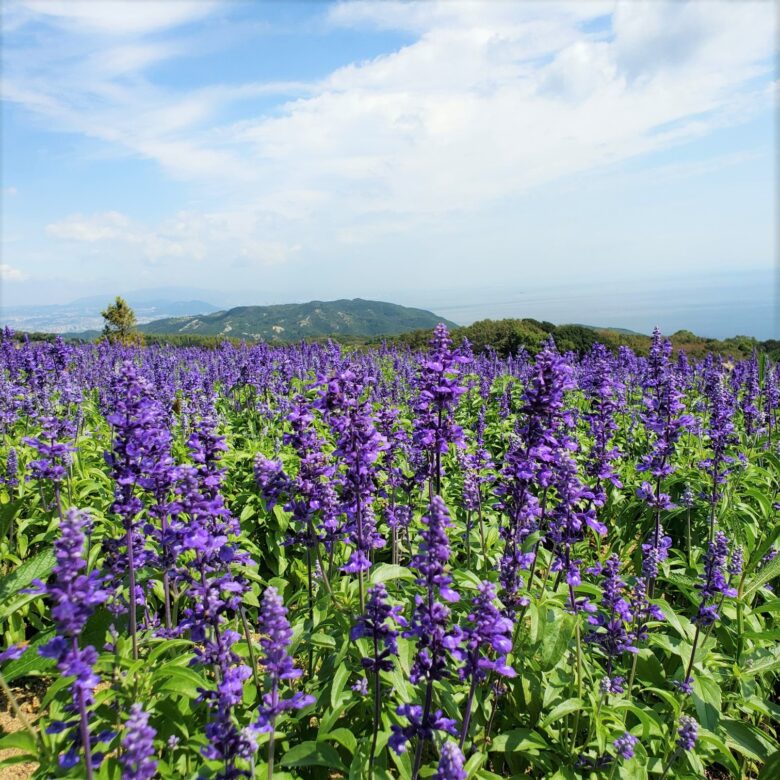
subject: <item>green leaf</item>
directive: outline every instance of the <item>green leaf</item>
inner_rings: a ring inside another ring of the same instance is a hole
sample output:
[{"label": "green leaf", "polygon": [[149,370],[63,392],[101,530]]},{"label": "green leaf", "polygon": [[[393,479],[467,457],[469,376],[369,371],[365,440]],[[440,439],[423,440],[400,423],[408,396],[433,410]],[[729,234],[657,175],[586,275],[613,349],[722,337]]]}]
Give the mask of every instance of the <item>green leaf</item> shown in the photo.
[{"label": "green leaf", "polygon": [[692,632],[685,628],[680,618],[669,603],[663,600],[657,602],[668,622],[675,630],[681,638],[688,642],[690,642],[692,638]]},{"label": "green leaf", "polygon": [[726,733],[725,741],[730,747],[748,757],[763,763],[768,759],[773,747],[777,750],[777,745],[770,742],[769,738],[758,729],[744,722],[724,718],[721,722],[721,729]]},{"label": "green leaf", "polygon": [[539,624],[539,630],[541,637],[541,644],[539,650],[539,662],[543,671],[549,671],[559,663],[565,654],[574,631],[574,616],[550,609],[547,614],[545,622]]},{"label": "green leaf", "polygon": [[742,674],[746,676],[753,676],[780,669],[780,646],[775,646],[771,648],[759,648],[753,652],[743,660]]},{"label": "green leaf", "polygon": [[583,700],[578,698],[573,698],[562,702],[553,709],[544,719],[540,724],[540,728],[544,729],[555,721],[568,714],[584,708],[585,704]]},{"label": "green leaf", "polygon": [[318,741],[329,740],[336,741],[349,751],[353,756],[356,752],[357,748],[357,739],[349,729],[345,728],[337,728],[326,734],[322,734],[318,735]]},{"label": "green leaf", "polygon": [[330,649],[336,649],[336,640],[332,637],[322,632],[316,632],[310,636],[310,643],[318,647],[322,647]]},{"label": "green leaf", "polygon": [[347,771],[335,749],[326,743],[307,741],[297,745],[287,752],[280,761],[280,765],[290,767],[315,766],[324,766],[344,772]]},{"label": "green leaf", "polygon": [[520,728],[496,736],[492,741],[489,748],[490,752],[500,752],[509,753],[514,752],[537,751],[545,749],[548,747],[547,741],[541,735],[529,729]]},{"label": "green leaf", "polygon": [[36,593],[22,593],[21,591],[30,587],[35,579],[46,580],[54,565],[55,559],[52,549],[47,549],[21,564],[20,566],[0,580],[0,620],[5,620],[16,611],[40,595]]},{"label": "green leaf", "polygon": [[203,678],[190,668],[176,666],[169,664],[164,667],[165,671],[160,670],[153,676],[163,682],[158,682],[160,691],[168,691],[181,694],[191,698],[198,697],[200,689],[208,689],[209,686]]},{"label": "green leaf", "polygon": [[716,732],[721,710],[721,689],[717,682],[712,678],[704,676],[697,676],[694,681],[692,698],[698,715],[699,722],[710,731]]},{"label": "green leaf", "polygon": [[742,634],[743,637],[757,640],[772,641],[772,642],[780,640],[780,627],[763,631],[744,631]]},{"label": "green leaf", "polygon": [[744,597],[747,601],[753,593],[776,577],[780,576],[780,556],[777,556],[760,570],[752,579],[744,591]]},{"label": "green leaf", "polygon": [[333,678],[333,683],[331,689],[330,698],[331,706],[334,710],[338,705],[340,698],[350,674],[349,668],[346,664],[342,663],[337,669]]},{"label": "green leaf", "polygon": [[25,729],[10,733],[0,738],[0,749],[6,749],[11,748],[21,750],[34,755],[37,751],[37,747],[36,742],[32,735]]},{"label": "green leaf", "polygon": [[464,765],[464,770],[468,777],[473,777],[477,771],[481,768],[487,757],[484,753],[479,752],[472,755]]},{"label": "green leaf", "polygon": [[780,750],[779,750],[770,755],[758,776],[757,780],[776,780],[777,777],[780,777]]},{"label": "green leaf", "polygon": [[37,672],[41,672],[54,666],[55,662],[53,659],[41,657],[38,653],[38,648],[53,638],[55,633],[53,628],[35,638],[20,658],[7,664],[3,670],[3,675],[6,681],[10,682]]},{"label": "green leaf", "polygon": [[733,777],[738,777],[740,773],[738,765],[732,753],[724,741],[715,734],[711,733],[706,727],[702,727],[699,732],[699,743],[702,745],[712,745],[717,751],[719,762],[723,764],[731,773]]},{"label": "green leaf", "polygon": [[370,583],[373,584],[400,579],[414,579],[414,574],[406,567],[394,564],[382,563],[375,567],[372,571],[370,577]]},{"label": "green leaf", "polygon": [[634,714],[641,723],[643,728],[642,739],[646,741],[650,736],[661,736],[663,733],[663,725],[661,720],[654,710],[645,705],[621,700],[617,700],[613,706],[617,709],[624,709]]}]

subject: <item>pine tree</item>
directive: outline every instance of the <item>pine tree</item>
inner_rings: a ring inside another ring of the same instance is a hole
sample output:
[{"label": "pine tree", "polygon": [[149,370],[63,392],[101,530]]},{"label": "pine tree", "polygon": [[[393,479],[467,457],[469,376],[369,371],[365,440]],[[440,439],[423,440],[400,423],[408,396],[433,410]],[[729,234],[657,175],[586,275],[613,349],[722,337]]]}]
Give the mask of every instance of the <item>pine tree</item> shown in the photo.
[{"label": "pine tree", "polygon": [[117,296],[114,303],[108,306],[101,314],[105,321],[103,336],[113,343],[118,342],[124,344],[134,343],[140,341],[140,335],[135,331],[136,319],[134,311],[122,297]]}]

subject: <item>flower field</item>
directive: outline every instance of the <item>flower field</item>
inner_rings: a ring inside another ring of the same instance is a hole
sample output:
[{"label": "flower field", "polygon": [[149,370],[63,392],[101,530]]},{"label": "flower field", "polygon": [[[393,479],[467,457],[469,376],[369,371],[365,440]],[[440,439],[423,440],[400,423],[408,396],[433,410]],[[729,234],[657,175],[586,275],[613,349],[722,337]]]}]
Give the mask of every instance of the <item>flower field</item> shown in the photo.
[{"label": "flower field", "polygon": [[[14,730],[0,736],[0,777],[140,778],[556,778],[780,778],[780,626],[780,557],[779,367],[760,357],[734,364],[713,356],[691,363],[656,332],[648,356],[596,347],[583,356],[559,355],[551,341],[535,356],[476,355],[439,325],[425,354],[393,348],[349,352],[334,345],[224,346],[214,349],[20,342],[7,331],[0,341],[0,678]],[[33,713],[19,705],[32,686],[44,684]]]}]

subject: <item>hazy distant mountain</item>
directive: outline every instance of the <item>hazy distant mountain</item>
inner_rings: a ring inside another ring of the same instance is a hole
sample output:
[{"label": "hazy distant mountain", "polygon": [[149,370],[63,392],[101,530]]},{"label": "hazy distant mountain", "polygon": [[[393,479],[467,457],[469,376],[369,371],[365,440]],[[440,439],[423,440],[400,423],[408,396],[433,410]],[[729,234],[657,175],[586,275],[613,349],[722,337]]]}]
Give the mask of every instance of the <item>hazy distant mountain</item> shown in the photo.
[{"label": "hazy distant mountain", "polygon": [[[3,307],[0,313],[0,325],[7,325],[16,330],[35,332],[70,333],[102,328],[103,322],[100,312],[113,301],[115,296],[103,295],[82,298],[67,304],[39,306],[19,306]],[[164,290],[134,291],[123,296],[133,308],[139,324],[158,319],[216,312],[219,308],[202,300],[166,298]]]},{"label": "hazy distant mountain", "polygon": [[453,323],[428,311],[385,302],[354,299],[331,301],[312,301],[307,303],[264,306],[244,306],[201,316],[180,317],[156,320],[140,327],[141,332],[153,334],[194,334],[206,336],[224,336],[282,342],[333,335],[348,336],[390,336],[424,328],[431,328],[441,321],[453,328]]}]

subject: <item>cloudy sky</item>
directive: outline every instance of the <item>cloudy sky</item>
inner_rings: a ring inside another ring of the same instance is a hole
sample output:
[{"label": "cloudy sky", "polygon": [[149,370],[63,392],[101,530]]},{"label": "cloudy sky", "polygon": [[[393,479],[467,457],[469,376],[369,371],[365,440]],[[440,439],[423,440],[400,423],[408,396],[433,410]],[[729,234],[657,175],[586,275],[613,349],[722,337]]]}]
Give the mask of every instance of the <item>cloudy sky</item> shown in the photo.
[{"label": "cloudy sky", "polygon": [[771,2],[552,2],[297,3],[4,0],[3,4],[2,123],[2,300],[5,305],[67,301],[82,295],[168,285],[199,287],[246,303],[361,296],[416,302],[435,290],[463,303],[473,289],[523,290],[582,284],[639,286],[664,278],[770,273],[774,261],[776,50],[775,5]]}]

